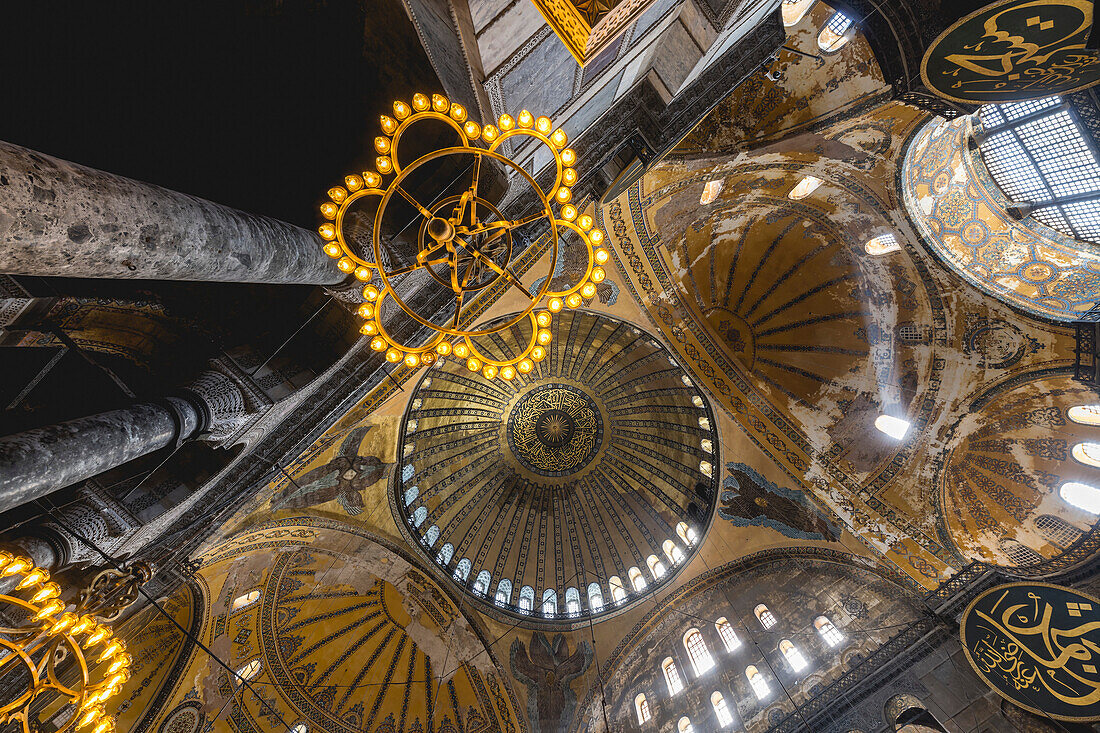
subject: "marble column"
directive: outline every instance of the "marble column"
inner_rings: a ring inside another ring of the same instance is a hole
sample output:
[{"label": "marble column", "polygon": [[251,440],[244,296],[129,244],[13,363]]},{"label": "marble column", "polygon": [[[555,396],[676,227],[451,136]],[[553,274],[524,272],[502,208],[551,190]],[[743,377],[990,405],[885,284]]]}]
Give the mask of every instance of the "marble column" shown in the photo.
[{"label": "marble column", "polygon": [[320,238],[313,232],[274,219],[253,215],[195,197],[61,160],[0,141],[0,273],[87,278],[116,278],[331,285],[342,281],[345,277],[322,251]]}]

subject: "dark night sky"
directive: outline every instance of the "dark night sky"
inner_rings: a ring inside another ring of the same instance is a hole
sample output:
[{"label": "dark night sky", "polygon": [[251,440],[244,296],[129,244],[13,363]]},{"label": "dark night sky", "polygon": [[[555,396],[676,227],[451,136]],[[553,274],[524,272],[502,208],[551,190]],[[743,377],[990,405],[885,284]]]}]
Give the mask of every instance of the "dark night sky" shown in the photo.
[{"label": "dark night sky", "polygon": [[312,228],[317,222],[316,207],[327,188],[374,156],[368,147],[377,131],[377,117],[397,94],[407,99],[415,90],[436,91],[439,85],[399,0],[188,0],[173,2],[76,2],[20,3],[18,10],[0,10],[0,66],[3,70],[3,101],[0,105],[0,139],[86,165],[146,181]]}]

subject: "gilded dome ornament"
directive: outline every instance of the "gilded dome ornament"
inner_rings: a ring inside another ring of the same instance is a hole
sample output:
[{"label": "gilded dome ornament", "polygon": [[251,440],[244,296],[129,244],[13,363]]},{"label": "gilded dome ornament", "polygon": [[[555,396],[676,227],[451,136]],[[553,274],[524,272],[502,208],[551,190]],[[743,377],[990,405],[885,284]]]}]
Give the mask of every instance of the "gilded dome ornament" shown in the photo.
[{"label": "gilded dome ornament", "polygon": [[[410,105],[394,101],[393,116],[381,116],[382,135],[375,138],[375,169],[346,175],[343,186],[332,187],[320,209],[325,221],[319,228],[326,254],[336,259],[338,268],[364,283],[359,315],[365,320],[360,333],[371,337],[370,348],[383,353],[388,361],[414,367],[450,356],[463,362],[469,371],[509,380],[529,372],[547,355],[553,317],[565,307],[578,308],[606,276],[604,267],[610,258],[602,231],[572,203],[571,187],[577,182],[576,157],[563,130],[553,128],[551,119],[522,110],[516,118],[502,114],[497,125],[481,125],[469,118],[466,109],[440,95],[415,94]],[[482,196],[480,178],[485,165],[501,165],[534,192],[539,204],[537,212],[519,219],[508,219],[493,203]],[[548,223],[551,249],[539,287],[525,285],[517,267],[517,230],[541,221]],[[412,182],[446,168],[455,158],[472,158],[468,176],[469,186],[456,195],[445,196],[426,205],[409,192]],[[504,141],[531,137],[553,154],[555,176],[549,190],[545,192],[528,172],[502,152]],[[526,305],[512,317],[473,328],[471,302],[479,292],[496,284],[521,293]],[[425,122],[448,125],[460,144],[432,150],[405,164],[398,152],[411,127]],[[583,276],[563,291],[550,288],[566,232],[574,233],[586,251],[587,265]],[[441,324],[428,313],[418,312],[409,302],[411,279],[426,274],[418,283],[450,293],[454,315]],[[404,344],[383,325],[383,313],[389,314],[394,306],[434,334],[421,345]],[[515,326],[524,329],[526,342],[519,354],[502,356],[487,348],[488,338]],[[383,227],[384,216],[393,205],[413,207],[415,219],[392,236]],[[370,246],[357,246],[354,231],[370,229]],[[399,235],[406,230],[415,232],[411,242],[402,242]],[[372,215],[363,209],[367,199],[377,206]]]}]

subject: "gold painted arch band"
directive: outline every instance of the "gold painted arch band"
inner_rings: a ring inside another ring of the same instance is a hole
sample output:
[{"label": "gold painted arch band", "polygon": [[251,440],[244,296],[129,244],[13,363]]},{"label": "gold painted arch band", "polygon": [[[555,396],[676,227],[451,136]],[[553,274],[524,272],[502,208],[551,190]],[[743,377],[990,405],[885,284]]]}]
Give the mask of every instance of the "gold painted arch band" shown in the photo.
[{"label": "gold painted arch band", "polygon": [[[432,364],[436,359],[451,356],[465,361],[467,368],[488,378],[512,379],[546,357],[554,315],[566,307],[576,308],[595,295],[597,285],[604,280],[610,255],[604,247],[605,236],[589,214],[581,215],[572,201],[571,187],[578,181],[575,152],[566,146],[568,136],[545,116],[535,117],[525,109],[515,119],[506,113],[498,119],[499,128],[469,120],[465,109],[440,95],[415,94],[411,105],[394,101],[394,117],[381,115],[382,136],[375,138],[376,169],[346,176],[343,185],[332,187],[320,209],[325,221],[319,228],[325,253],[337,260],[338,268],[365,283],[358,313],[365,321],[360,333],[371,337],[370,346],[392,363],[404,362],[409,367]],[[536,193],[539,205],[537,213],[508,221],[494,205],[479,196],[480,171],[485,157],[505,165]],[[403,186],[411,173],[426,165],[454,155],[474,156],[470,184],[462,193],[425,206]],[[382,221],[395,195],[407,202],[421,218],[416,237],[417,254],[413,263],[390,269],[383,251]],[[538,289],[528,288],[515,270],[513,231],[543,219],[548,224],[551,247],[545,274]],[[447,324],[436,323],[412,309],[399,292],[401,277],[425,269],[434,283],[453,292],[454,314]],[[509,319],[488,320],[482,328],[464,325],[469,295],[496,284],[521,292],[527,304]],[[528,172],[499,150],[502,143],[515,137],[533,138],[553,153],[555,172],[552,186],[545,192]],[[443,122],[456,132],[461,144],[437,149],[404,164],[398,154],[402,138],[414,124],[424,121]],[[559,290],[553,290],[562,231],[572,232],[586,250],[587,262],[583,277]],[[349,206],[366,197],[377,197],[369,252],[356,251],[344,233]],[[388,300],[413,321],[435,332],[424,344],[402,344],[382,325],[383,304]],[[525,323],[530,335],[521,353],[508,357],[494,357],[475,341]]]}]

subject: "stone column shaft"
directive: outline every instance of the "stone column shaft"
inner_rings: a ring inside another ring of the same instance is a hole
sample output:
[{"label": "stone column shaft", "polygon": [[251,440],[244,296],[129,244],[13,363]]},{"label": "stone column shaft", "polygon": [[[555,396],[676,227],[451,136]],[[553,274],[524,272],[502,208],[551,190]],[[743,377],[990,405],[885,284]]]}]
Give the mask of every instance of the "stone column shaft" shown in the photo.
[{"label": "stone column shaft", "polygon": [[132,406],[0,438],[0,513],[98,474],[191,436],[198,431],[204,420],[197,406],[179,398],[169,398],[168,405],[141,403]]},{"label": "stone column shaft", "polygon": [[321,241],[315,233],[268,217],[256,216],[195,197],[61,160],[0,141],[0,273],[91,278],[148,279],[332,285],[345,278],[321,249]]}]

